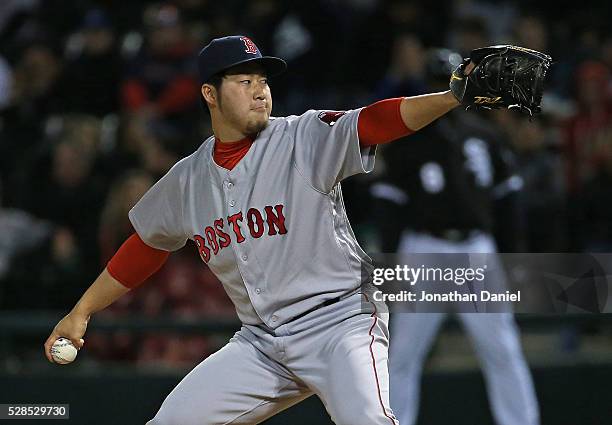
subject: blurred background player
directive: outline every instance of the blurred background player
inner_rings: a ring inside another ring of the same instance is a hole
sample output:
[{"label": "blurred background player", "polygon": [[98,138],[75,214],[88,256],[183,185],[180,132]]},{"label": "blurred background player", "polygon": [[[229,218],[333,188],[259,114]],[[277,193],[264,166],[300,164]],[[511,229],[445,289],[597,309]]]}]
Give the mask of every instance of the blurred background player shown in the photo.
[{"label": "blurred background player", "polygon": [[[377,201],[378,221],[381,225],[382,251],[404,254],[428,254],[423,261],[439,267],[445,258],[435,254],[485,253],[490,254],[497,252],[497,243],[493,235],[496,220],[504,223],[503,230],[498,236],[504,251],[519,251],[522,241],[518,236],[521,232],[516,196],[523,182],[517,174],[512,154],[500,136],[491,131],[484,114],[466,113],[462,107],[406,140],[385,147],[386,175],[370,189]],[[495,421],[499,425],[523,424],[534,425],[539,423],[538,406],[530,374],[521,350],[518,330],[511,313],[458,313],[458,318],[474,345],[484,374],[489,399]],[[397,311],[391,318],[390,374],[392,407],[402,425],[415,425],[418,412],[420,379],[425,359],[446,316],[443,312],[404,313]],[[450,71],[462,56],[447,49],[430,49],[426,54],[422,83],[434,91],[445,86]],[[504,285],[505,275],[496,272],[486,284]],[[393,91],[393,85],[388,83],[386,90]]]}]

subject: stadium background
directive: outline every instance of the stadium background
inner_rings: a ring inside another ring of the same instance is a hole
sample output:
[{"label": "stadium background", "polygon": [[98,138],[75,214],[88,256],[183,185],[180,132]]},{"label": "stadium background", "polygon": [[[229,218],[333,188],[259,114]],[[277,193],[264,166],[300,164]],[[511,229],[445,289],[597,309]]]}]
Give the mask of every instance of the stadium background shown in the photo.
[{"label": "stadium background", "polygon": [[[194,56],[213,37],[239,33],[250,36],[264,52],[286,58],[290,72],[271,82],[275,115],[300,113],[308,109],[349,109],[387,97],[390,81],[402,87],[402,96],[425,93],[427,51],[434,47],[449,47],[465,55],[474,47],[509,42],[550,53],[555,62],[548,79],[543,114],[533,121],[507,112],[485,112],[489,124],[515,152],[525,184],[521,193],[521,252],[610,252],[612,247],[612,41],[610,8],[602,2],[512,1],[270,0],[244,1],[180,0],[158,3],[144,1],[2,0],[0,10],[0,402],[70,402],[72,424],[136,424],[152,416],[167,393],[189,369],[226,342],[237,326],[232,305],[190,245],[172,256],[163,269],[148,282],[93,318],[77,362],[65,368],[48,364],[41,346],[55,323],[67,312],[132,230],[126,215],[130,207],[176,160],[192,152],[211,131],[208,116],[200,110]],[[518,317],[526,355],[534,374],[544,424],[603,424],[612,422],[612,333],[608,315],[564,317]],[[430,357],[424,379],[421,423],[492,424],[478,365],[463,334],[450,322]],[[370,253],[381,249],[367,188],[377,179],[376,173],[343,183],[349,215],[360,242]],[[319,402],[313,398],[267,423],[330,423]]]}]

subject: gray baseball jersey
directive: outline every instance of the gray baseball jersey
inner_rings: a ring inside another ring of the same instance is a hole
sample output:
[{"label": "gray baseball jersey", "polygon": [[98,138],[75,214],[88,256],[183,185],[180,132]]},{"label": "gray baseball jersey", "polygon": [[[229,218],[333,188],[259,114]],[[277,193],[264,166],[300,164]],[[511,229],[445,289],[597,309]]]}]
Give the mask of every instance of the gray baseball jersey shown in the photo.
[{"label": "gray baseball jersey", "polygon": [[148,425],[171,425],[256,424],[313,394],[319,396],[333,420],[337,425],[398,425],[389,404],[388,379],[388,335],[386,315],[361,291],[362,267],[371,267],[370,260],[360,248],[349,225],[342,199],[340,181],[350,175],[373,170],[375,148],[360,148],[357,131],[359,109],[347,112],[309,111],[300,116],[271,119],[269,126],[258,135],[247,153],[231,171],[218,166],[213,159],[214,139],[210,138],[192,155],[182,160],[148,192],[130,212],[130,219],[142,239],[151,246],[171,251],[181,248],[191,237],[195,242],[202,259],[219,278],[235,305],[244,326],[226,346],[203,361],[175,387]]},{"label": "gray baseball jersey", "polygon": [[231,171],[217,165],[213,160],[214,137],[207,139],[196,152],[180,161],[144,195],[129,213],[130,220],[139,235],[146,244],[159,249],[173,251],[183,247],[189,238],[195,241],[202,259],[217,276],[235,305],[240,321],[251,325],[264,324],[273,329],[329,300],[356,290],[361,284],[361,267],[369,264],[369,259],[359,246],[350,227],[343,204],[340,181],[348,176],[371,171],[374,165],[375,148],[360,148],[357,131],[359,109],[346,112],[308,111],[302,115],[271,119],[268,127],[259,134],[248,152]]}]

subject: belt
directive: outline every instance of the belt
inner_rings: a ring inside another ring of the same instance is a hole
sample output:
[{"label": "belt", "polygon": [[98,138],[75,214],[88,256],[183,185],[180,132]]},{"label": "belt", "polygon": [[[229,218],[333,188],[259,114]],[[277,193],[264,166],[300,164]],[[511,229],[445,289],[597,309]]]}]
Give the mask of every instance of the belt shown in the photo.
[{"label": "belt", "polygon": [[334,304],[341,300],[343,298],[340,296],[327,300],[322,303],[315,306],[307,310],[291,319],[291,321],[294,321],[299,319],[305,316],[310,313],[314,312],[320,308]]},{"label": "belt", "polygon": [[317,305],[307,310],[292,318],[289,322],[291,322],[301,318],[321,308],[334,304],[351,296],[361,291],[361,287],[357,287],[349,292],[334,298],[329,299],[320,304]]}]

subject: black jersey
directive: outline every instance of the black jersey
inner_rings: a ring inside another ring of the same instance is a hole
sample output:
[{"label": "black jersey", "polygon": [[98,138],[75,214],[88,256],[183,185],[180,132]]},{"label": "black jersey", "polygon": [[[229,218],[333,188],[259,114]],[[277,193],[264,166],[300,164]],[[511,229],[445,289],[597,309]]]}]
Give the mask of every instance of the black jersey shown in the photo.
[{"label": "black jersey", "polygon": [[436,235],[451,230],[467,231],[477,229],[488,231],[492,230],[494,211],[494,200],[520,186],[520,179],[513,176],[512,154],[491,130],[486,121],[474,114],[463,111],[455,111],[438,120],[429,126],[402,140],[396,141],[384,147],[383,154],[387,168],[383,182],[388,182],[392,187],[399,188],[406,195],[404,212],[405,226]]}]

